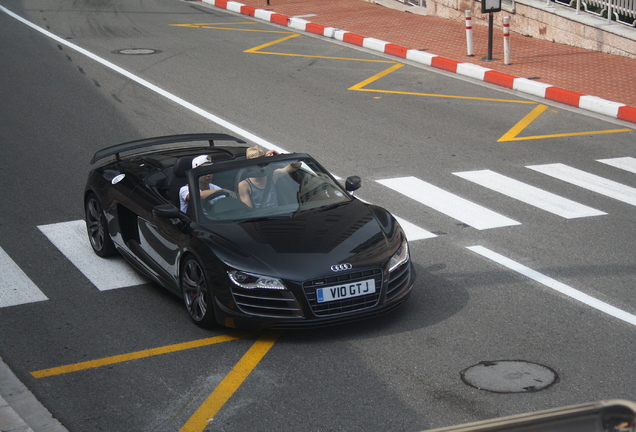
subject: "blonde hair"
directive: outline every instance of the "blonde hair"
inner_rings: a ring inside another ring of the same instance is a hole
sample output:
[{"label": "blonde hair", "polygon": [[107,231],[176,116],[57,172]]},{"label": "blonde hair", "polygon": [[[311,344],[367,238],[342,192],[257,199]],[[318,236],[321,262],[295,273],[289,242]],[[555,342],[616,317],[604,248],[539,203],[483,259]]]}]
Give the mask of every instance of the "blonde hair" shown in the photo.
[{"label": "blonde hair", "polygon": [[250,147],[246,150],[246,157],[247,159],[251,159],[263,156],[267,153],[263,149],[257,145],[256,146]]}]

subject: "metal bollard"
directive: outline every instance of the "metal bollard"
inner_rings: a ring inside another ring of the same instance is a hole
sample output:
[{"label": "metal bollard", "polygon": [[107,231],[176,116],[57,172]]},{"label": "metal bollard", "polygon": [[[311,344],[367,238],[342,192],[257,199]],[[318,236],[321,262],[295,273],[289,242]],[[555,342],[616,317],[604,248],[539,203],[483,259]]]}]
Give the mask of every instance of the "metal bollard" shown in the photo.
[{"label": "metal bollard", "polygon": [[472,22],[471,13],[470,9],[465,11],[466,23],[466,29],[467,51],[467,56],[474,56],[473,45]]},{"label": "metal bollard", "polygon": [[504,55],[504,65],[508,65],[511,63],[510,56],[510,38],[509,27],[510,17],[503,17],[503,35],[504,39],[503,43]]}]

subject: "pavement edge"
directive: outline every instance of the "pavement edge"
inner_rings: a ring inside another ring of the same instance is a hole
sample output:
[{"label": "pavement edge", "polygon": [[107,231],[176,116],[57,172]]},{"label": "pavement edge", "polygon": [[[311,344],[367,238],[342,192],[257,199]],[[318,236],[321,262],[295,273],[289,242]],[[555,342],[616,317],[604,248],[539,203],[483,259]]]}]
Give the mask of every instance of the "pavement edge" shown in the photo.
[{"label": "pavement edge", "polygon": [[68,432],[68,430],[57,420],[50,413],[15,375],[0,357],[0,431],[23,432]]}]

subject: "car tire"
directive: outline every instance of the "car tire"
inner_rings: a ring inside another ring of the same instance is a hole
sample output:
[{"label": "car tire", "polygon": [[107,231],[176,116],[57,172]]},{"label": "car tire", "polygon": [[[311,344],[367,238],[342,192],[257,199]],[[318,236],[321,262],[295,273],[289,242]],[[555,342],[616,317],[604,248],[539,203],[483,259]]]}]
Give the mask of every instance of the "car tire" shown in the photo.
[{"label": "car tire", "polygon": [[101,205],[95,194],[91,193],[86,200],[85,210],[86,224],[88,237],[93,250],[98,256],[103,257],[112,256],[117,252],[109,233],[107,221]]},{"label": "car tire", "polygon": [[195,257],[190,255],[185,260],[182,267],[180,278],[182,294],[185,306],[192,320],[197,325],[204,328],[210,328],[215,325],[216,321],[214,314],[213,297],[208,279],[200,263]]}]

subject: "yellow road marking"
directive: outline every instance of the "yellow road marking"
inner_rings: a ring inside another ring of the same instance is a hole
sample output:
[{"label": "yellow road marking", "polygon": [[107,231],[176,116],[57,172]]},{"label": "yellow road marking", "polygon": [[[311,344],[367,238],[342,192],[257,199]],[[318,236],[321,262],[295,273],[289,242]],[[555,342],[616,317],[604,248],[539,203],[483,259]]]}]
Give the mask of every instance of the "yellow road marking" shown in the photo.
[{"label": "yellow road marking", "polygon": [[249,24],[256,24],[253,22],[237,22],[235,23],[230,23],[208,24],[169,24],[172,26],[195,28],[213,29],[228,30],[250,32],[273,33],[277,33],[288,34],[292,32],[287,31],[264,30],[256,29],[246,29],[230,27],[221,27],[222,25]]},{"label": "yellow road marking", "polygon": [[[342,60],[385,63],[394,63],[391,67],[349,88],[348,90],[392,94],[472,100],[495,102],[533,104],[537,102],[515,100],[435,94],[416,92],[396,91],[377,89],[368,89],[366,86],[386,76],[405,65],[389,60],[375,60],[325,56],[306,55],[302,54],[282,53],[261,51],[266,48],[302,35],[298,33],[279,31],[273,31],[273,33],[293,33],[288,36],[244,51],[246,53],[250,53],[274,55]],[[596,131],[566,133],[521,137],[517,136],[547,109],[546,105],[540,104],[527,115],[496,142],[516,141],[549,138],[627,132],[634,131],[631,129],[616,129]],[[232,30],[253,31],[272,32],[261,30],[217,27],[220,24],[172,24],[176,26]],[[245,24],[243,23],[230,23],[234,24]],[[377,100],[381,97],[373,97]]]},{"label": "yellow road marking", "polygon": [[238,332],[232,334],[219,336],[182,343],[120,355],[63,366],[30,372],[33,377],[38,378],[42,378],[104,366],[163,354],[195,348],[252,336],[252,333],[244,332]]},{"label": "yellow road marking", "polygon": [[405,65],[399,63],[395,63],[394,65],[385,70],[380,72],[373,76],[351,87],[347,90],[360,90],[367,85],[397,70]]},{"label": "yellow road marking", "polygon": [[180,430],[180,432],[202,432],[218,412],[236,391],[274,344],[279,337],[279,333],[266,333],[259,338],[220,383],[213,392],[196,411]]},{"label": "yellow road marking", "polygon": [[472,100],[478,100],[499,102],[518,103],[534,103],[536,102],[514,100],[474,97],[450,95],[434,94],[415,92],[398,91],[375,89],[367,89],[366,86],[386,76],[404,66],[404,64],[397,63],[385,70],[349,88],[348,90],[395,94],[422,96],[446,98],[452,98]]},{"label": "yellow road marking", "polygon": [[350,58],[344,57],[328,56],[324,56],[303,54],[285,53],[261,51],[266,48],[302,35],[298,34],[293,34],[274,41],[273,41],[245,50],[244,53],[249,53],[273,55],[289,56],[296,57],[317,58],[337,60],[383,63],[396,63],[393,61],[388,60],[366,59]]},{"label": "yellow road marking", "polygon": [[600,134],[624,132],[629,132],[634,131],[631,129],[617,129],[594,131],[551,134],[547,135],[531,136],[518,137],[519,134],[549,108],[547,105],[539,104],[529,113],[499,139],[497,142],[515,141],[550,138],[576,136]]}]

